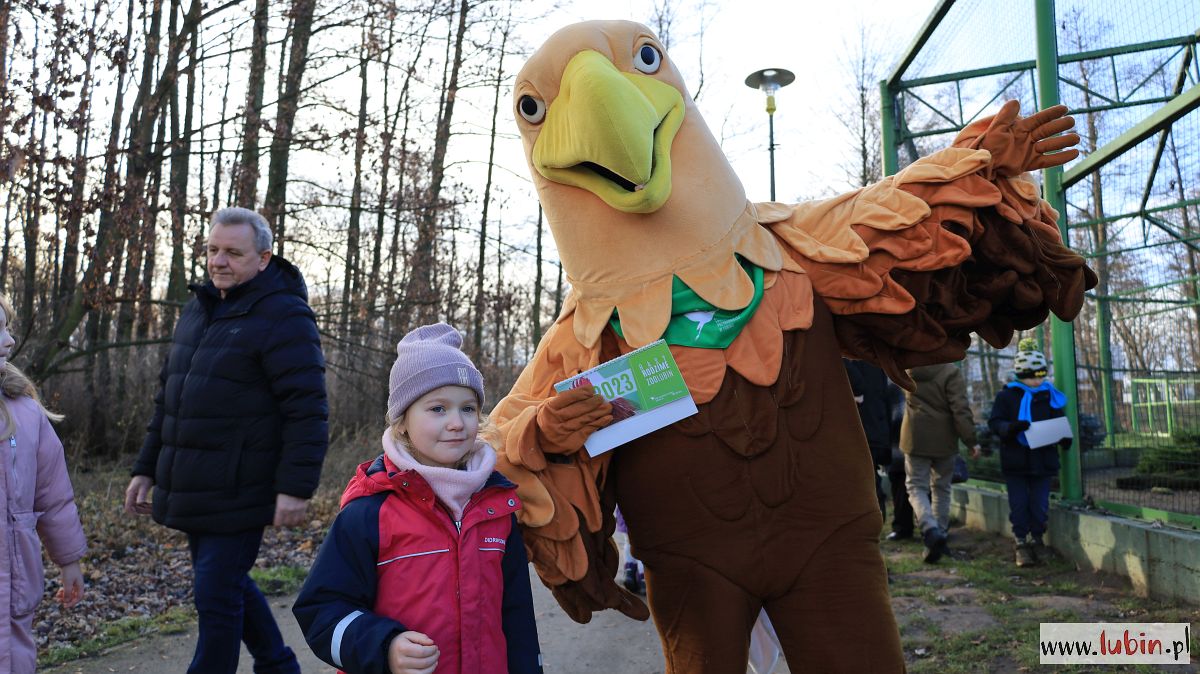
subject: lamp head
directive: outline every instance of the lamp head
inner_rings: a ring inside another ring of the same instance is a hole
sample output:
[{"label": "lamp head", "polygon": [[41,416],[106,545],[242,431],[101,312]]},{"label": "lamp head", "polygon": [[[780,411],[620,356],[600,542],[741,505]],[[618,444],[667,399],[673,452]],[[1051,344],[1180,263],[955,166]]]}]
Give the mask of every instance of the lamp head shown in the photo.
[{"label": "lamp head", "polygon": [[792,83],[795,79],[795,75],[789,70],[778,68],[768,68],[752,73],[745,79],[745,83],[748,87],[761,90],[768,96],[773,96],[779,89]]}]

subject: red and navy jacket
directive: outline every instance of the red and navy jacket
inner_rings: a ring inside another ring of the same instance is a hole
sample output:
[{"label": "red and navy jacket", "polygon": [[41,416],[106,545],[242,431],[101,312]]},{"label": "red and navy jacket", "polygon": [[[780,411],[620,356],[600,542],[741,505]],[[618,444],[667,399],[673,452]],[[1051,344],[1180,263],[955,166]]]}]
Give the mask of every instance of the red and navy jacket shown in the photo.
[{"label": "red and navy jacket", "polygon": [[342,509],[326,537],[292,610],[316,656],[349,674],[388,674],[387,649],[393,637],[409,629],[428,635],[440,649],[437,674],[540,674],[542,670],[525,549],[514,514],[521,507],[513,485],[497,471],[469,501],[459,523],[439,504],[429,484],[415,471],[400,471],[384,456],[360,465],[342,497]]}]

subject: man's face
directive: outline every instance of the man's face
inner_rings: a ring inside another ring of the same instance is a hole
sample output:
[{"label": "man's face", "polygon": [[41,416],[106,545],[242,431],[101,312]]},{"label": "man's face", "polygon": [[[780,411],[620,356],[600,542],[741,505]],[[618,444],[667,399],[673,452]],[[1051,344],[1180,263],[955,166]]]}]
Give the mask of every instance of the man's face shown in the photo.
[{"label": "man's face", "polygon": [[255,248],[253,227],[248,224],[213,225],[210,233],[207,246],[207,266],[210,277],[214,285],[220,292],[222,297],[231,289],[250,280],[266,268],[271,255],[270,251],[257,252]]}]

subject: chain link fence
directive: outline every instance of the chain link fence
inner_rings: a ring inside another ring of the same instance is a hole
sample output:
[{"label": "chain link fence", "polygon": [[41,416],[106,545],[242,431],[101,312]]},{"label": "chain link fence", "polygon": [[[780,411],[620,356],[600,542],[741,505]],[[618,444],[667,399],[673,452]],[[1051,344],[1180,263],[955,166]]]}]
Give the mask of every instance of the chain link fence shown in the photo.
[{"label": "chain link fence", "polygon": [[[1080,430],[1077,442],[1085,497],[1123,513],[1200,525],[1200,304],[1200,61],[1200,1],[1180,0],[1133,3],[1116,0],[1041,0],[1015,3],[998,0],[942,1],[884,88],[886,135],[899,167],[948,144],[959,129],[1013,98],[1027,111],[1042,107],[1037,66],[1039,39],[1057,47],[1057,96],[1075,115],[1082,157],[1064,168],[1062,198],[1070,245],[1086,257],[1100,280],[1073,326]],[[963,366],[978,419],[985,423],[995,394],[1011,377],[1014,344],[999,351],[978,340]],[[999,480],[995,456],[973,464],[973,477]],[[1030,334],[1044,341],[1049,355],[1053,332],[1047,326]],[[1052,7],[1053,24],[1038,25],[1038,12]]]}]

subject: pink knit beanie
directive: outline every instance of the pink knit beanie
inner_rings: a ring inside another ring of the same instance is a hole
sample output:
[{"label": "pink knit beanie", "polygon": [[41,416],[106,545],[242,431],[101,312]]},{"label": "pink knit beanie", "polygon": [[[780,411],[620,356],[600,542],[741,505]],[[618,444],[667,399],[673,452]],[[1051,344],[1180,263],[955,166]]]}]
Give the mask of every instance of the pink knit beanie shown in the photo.
[{"label": "pink knit beanie", "polygon": [[461,350],[462,336],[455,328],[443,323],[418,327],[405,335],[397,345],[397,356],[390,373],[387,418],[389,425],[395,422],[414,401],[429,392],[446,385],[457,385],[475,390],[481,408],[485,399],[482,375]]}]

